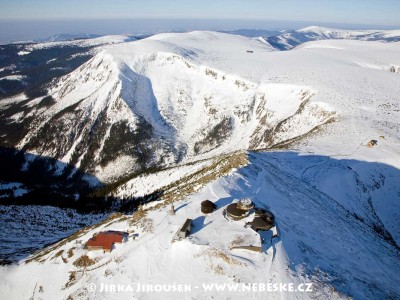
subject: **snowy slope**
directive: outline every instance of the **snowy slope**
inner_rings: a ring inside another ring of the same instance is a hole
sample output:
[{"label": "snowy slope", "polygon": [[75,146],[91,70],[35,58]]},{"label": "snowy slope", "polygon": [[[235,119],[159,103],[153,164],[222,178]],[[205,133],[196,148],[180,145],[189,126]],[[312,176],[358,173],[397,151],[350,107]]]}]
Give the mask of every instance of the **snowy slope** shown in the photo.
[{"label": "snowy slope", "polygon": [[[44,206],[31,206],[0,206],[0,224],[3,229],[0,234],[1,246],[0,261],[13,263],[17,261],[25,258],[35,251],[39,250],[68,236],[85,226],[96,224],[105,219],[107,215],[97,214],[78,214],[75,210]],[[21,235],[25,238],[20,239]]]},{"label": "snowy slope", "polygon": [[[176,299],[176,293],[148,293],[128,291],[118,293],[100,291],[101,284],[133,285],[136,289],[137,284],[185,284],[193,286],[193,291],[180,294],[181,299],[208,299],[212,295],[217,299],[277,299],[343,299],[349,296],[358,299],[398,298],[400,291],[396,282],[399,265],[398,250],[371,227],[367,220],[363,221],[353,213],[355,209],[345,207],[339,202],[340,196],[327,194],[327,186],[321,189],[310,175],[325,176],[333,181],[337,175],[320,162],[328,160],[331,165],[353,167],[357,164],[364,164],[365,170],[373,168],[374,164],[338,160],[320,156],[299,156],[295,153],[285,152],[250,154],[250,164],[227,176],[209,184],[198,192],[174,203],[177,215],[169,215],[169,207],[161,204],[144,206],[137,216],[116,217],[94,228],[85,231],[43,253],[39,253],[32,261],[3,269],[1,291],[13,299],[26,298],[33,295],[45,299],[56,297],[62,298],[117,299],[133,297],[144,299]],[[227,220],[223,215],[224,206],[243,197],[251,197],[257,206],[270,209],[276,215],[278,238],[271,239],[273,232],[263,232],[263,253],[230,249],[232,245],[258,245],[260,237],[252,230],[243,226],[247,219],[235,222]],[[99,252],[89,252],[88,256],[96,262],[85,271],[72,263],[86,253],[81,244],[95,233],[102,230],[123,230],[139,234],[138,238],[117,246],[110,255]],[[202,284],[215,283],[226,284],[245,283],[261,283],[313,283],[313,291],[308,293],[272,292],[265,293],[243,292],[204,292]],[[182,241],[171,243],[174,233],[187,218],[194,219],[194,228],[190,237]],[[217,204],[218,210],[206,217],[200,213],[200,202],[208,198]],[[389,191],[388,198],[399,192],[396,180],[387,180],[385,190]],[[93,293],[87,290],[88,283],[96,284],[99,289]],[[398,222],[398,214],[390,222]],[[22,290],[14,288],[21,285],[26,287]],[[367,175],[364,171],[359,171],[359,175]],[[343,191],[351,192],[346,186]],[[35,272],[35,277],[27,276]],[[399,176],[398,169],[394,175]]]}]

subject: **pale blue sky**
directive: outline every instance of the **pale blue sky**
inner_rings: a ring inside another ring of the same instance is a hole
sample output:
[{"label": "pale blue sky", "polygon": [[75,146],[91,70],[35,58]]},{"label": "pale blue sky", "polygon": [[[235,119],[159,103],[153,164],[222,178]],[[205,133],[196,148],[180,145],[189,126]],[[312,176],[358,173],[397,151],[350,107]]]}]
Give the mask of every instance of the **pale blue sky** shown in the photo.
[{"label": "pale blue sky", "polygon": [[395,26],[400,25],[400,0],[240,0],[171,0],[167,1],[159,0],[53,0],[0,0],[0,20],[21,19],[95,19],[144,18],[174,18],[243,19],[279,20],[298,21],[346,23]]}]

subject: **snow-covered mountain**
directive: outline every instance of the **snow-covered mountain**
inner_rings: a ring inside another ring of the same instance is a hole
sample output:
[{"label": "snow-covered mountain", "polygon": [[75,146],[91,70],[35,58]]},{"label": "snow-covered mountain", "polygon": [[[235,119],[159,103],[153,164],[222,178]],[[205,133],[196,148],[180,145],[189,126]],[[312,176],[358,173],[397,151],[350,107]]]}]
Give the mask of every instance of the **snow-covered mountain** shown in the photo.
[{"label": "snow-covered mountain", "polygon": [[[105,48],[76,70],[52,83],[49,88],[46,96],[32,99],[19,98],[20,103],[24,101],[20,109],[7,115],[8,124],[26,124],[26,134],[16,143],[7,145],[33,153],[54,158],[97,176],[101,181],[109,182],[127,174],[137,173],[149,168],[162,168],[170,165],[217,155],[237,150],[266,148],[283,143],[306,133],[331,120],[335,114],[334,109],[327,104],[312,102],[313,89],[306,86],[263,83],[239,74],[247,74],[210,65],[212,61],[235,61],[238,67],[249,59],[255,60],[272,51],[271,47],[243,37],[211,32],[195,32],[184,34],[163,34],[139,41]],[[284,97],[286,102],[276,105]],[[250,49],[257,54],[247,53]]]},{"label": "snow-covered mountain", "polygon": [[371,41],[394,42],[400,41],[400,30],[347,30],[327,28],[315,26],[310,26],[299,30],[287,31],[281,34],[264,38],[270,43],[270,44],[280,50],[288,50],[306,42],[320,40],[340,39],[355,40]]},{"label": "snow-covered mountain", "polygon": [[[56,159],[65,164],[71,164],[107,183],[132,174],[142,172],[148,168],[157,169],[190,161],[211,157],[232,151],[248,149],[263,149],[285,144],[312,131],[333,119],[335,115],[335,105],[326,101],[316,101],[314,95],[319,93],[312,85],[306,84],[308,73],[298,82],[276,84],[279,80],[262,78],[272,75],[271,68],[285,68],[287,63],[280,64],[283,56],[267,43],[229,34],[206,32],[160,34],[140,41],[128,42],[127,37],[103,37],[91,40],[67,42],[69,46],[77,42],[87,45],[118,44],[96,48],[94,57],[72,72],[49,83],[43,96],[37,97],[16,96],[18,104],[4,109],[2,115],[5,120],[3,145]],[[371,32],[359,33],[310,27],[297,32],[307,35],[312,34],[316,39],[329,38],[359,38],[378,34]],[[390,62],[379,65],[370,58],[372,53],[367,53],[367,62],[351,57],[351,63],[364,67],[398,72],[398,64]],[[24,133],[17,138],[10,134],[16,124],[24,124]],[[30,46],[30,51],[48,47],[45,43]],[[312,47],[332,47],[322,44],[301,45],[308,49]],[[324,58],[317,58],[313,60],[324,63]],[[351,49],[346,52],[354,56]],[[390,36],[388,32],[380,34]],[[55,172],[62,173],[62,168]]]},{"label": "snow-covered mountain", "polygon": [[[180,294],[182,299],[266,299],[373,299],[398,299],[400,192],[400,152],[400,110],[399,43],[385,43],[378,41],[330,40],[306,42],[292,51],[277,51],[267,43],[244,37],[211,32],[161,34],[142,40],[103,46],[96,49],[91,58],[74,71],[54,80],[46,87],[46,95],[31,98],[23,94],[1,100],[3,146],[13,147],[55,159],[54,174],[63,173],[69,163],[100,181],[115,184],[104,194],[120,200],[151,195],[151,201],[132,214],[112,214],[107,221],[83,229],[14,265],[0,268],[0,298],[16,299],[29,298],[115,299],[120,298],[177,299],[176,293],[121,291],[101,291],[101,284],[119,285],[135,287],[139,284],[189,284],[193,291]],[[254,215],[237,222],[226,219],[223,212],[227,205],[242,198],[251,198],[257,206],[269,210],[275,215],[276,229],[258,234],[244,226]],[[229,284],[279,283],[312,283],[313,292],[207,292],[202,285],[210,283]],[[122,230],[131,234],[127,243],[118,244],[111,253],[87,252],[82,246],[92,235],[105,230]],[[194,219],[192,234],[184,240],[171,243],[174,234],[187,218]],[[207,198],[217,204],[217,210],[208,216],[200,213],[200,203]],[[263,248],[261,254],[231,247],[237,245],[258,245]],[[23,125],[22,134],[10,136],[18,123]],[[172,203],[175,208],[175,215],[168,214]]]}]

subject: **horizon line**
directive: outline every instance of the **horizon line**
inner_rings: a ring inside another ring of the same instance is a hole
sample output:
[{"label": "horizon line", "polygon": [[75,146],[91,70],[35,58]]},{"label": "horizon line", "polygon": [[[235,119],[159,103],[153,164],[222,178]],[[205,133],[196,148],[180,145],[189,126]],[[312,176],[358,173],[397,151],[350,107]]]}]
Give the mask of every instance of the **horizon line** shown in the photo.
[{"label": "horizon line", "polygon": [[[344,25],[357,26],[373,26],[388,27],[400,29],[400,24],[385,24],[348,22],[326,21],[290,20],[263,18],[242,18],[238,17],[234,18],[226,17],[169,17],[165,16],[161,17],[148,16],[139,16],[137,17],[134,16],[130,17],[91,17],[87,18],[81,17],[71,17],[65,18],[49,17],[45,19],[32,17],[33,18],[13,17],[0,18],[0,22],[50,22],[83,21],[91,22],[94,21],[123,21],[148,20],[171,21],[191,21],[189,20],[198,21],[240,21],[263,22],[293,23],[303,23],[316,24],[316,25],[308,25],[305,27],[314,26],[325,27],[317,25],[319,24],[328,24],[346,26]],[[239,29],[245,29],[244,27]]]}]

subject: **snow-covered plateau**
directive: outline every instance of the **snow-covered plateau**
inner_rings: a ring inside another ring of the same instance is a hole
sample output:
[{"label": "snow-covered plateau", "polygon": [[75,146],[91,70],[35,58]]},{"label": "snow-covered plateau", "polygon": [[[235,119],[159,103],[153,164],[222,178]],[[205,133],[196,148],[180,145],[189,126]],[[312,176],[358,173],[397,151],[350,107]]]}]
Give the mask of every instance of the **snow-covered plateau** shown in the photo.
[{"label": "snow-covered plateau", "polygon": [[[343,33],[336,39],[310,41],[279,51],[266,40],[213,32],[166,33],[139,40],[108,43],[95,49],[93,57],[72,72],[54,80],[46,88],[46,95],[31,98],[23,94],[0,100],[0,111],[5,120],[1,146],[24,150],[34,157],[45,156],[58,161],[50,168],[56,176],[70,172],[72,177],[76,171],[69,164],[82,171],[93,186],[113,185],[106,195],[123,200],[154,195],[134,213],[116,213],[99,223],[81,229],[65,239],[44,248],[12,265],[0,268],[0,299],[359,299],[399,299],[400,189],[400,43],[396,41],[396,31],[384,33],[393,40],[362,40],[361,36],[378,34],[372,31],[367,33]],[[244,225],[254,217],[253,211],[245,219],[234,221],[226,217],[225,207],[243,198],[250,198],[256,206],[274,213],[276,226],[272,230],[256,232]],[[109,252],[84,250],[84,244],[97,233],[108,230],[128,232],[129,238]],[[296,287],[310,285],[312,291],[254,290],[239,289],[250,284],[292,284]],[[136,290],[141,285],[185,285],[191,287],[185,292]],[[191,233],[184,239],[172,242],[177,231],[187,219],[193,219]],[[200,209],[203,200],[211,200],[217,206],[215,211],[205,216]],[[21,222],[21,227],[9,233],[34,243]],[[328,29],[312,27],[302,31],[325,36]],[[23,134],[10,138],[14,124],[23,124]],[[229,285],[225,290],[208,290],[203,287],[210,284]],[[249,245],[262,248],[260,252],[236,248]],[[14,180],[13,186],[22,187]]]}]

